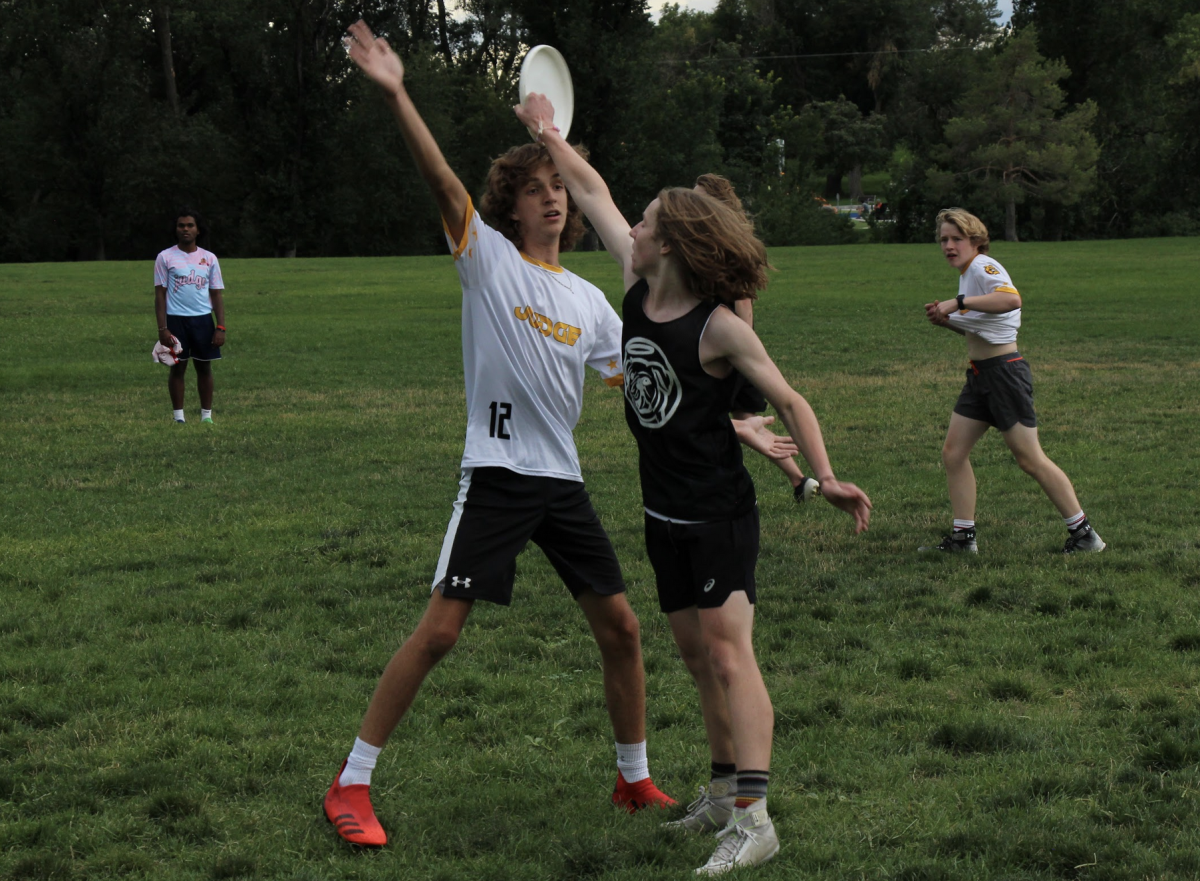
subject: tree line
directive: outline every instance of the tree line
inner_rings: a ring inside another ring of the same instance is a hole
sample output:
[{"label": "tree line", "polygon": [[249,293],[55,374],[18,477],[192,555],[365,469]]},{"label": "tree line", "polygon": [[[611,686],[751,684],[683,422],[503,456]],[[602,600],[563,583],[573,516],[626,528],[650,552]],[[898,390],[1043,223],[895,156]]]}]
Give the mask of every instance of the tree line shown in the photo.
[{"label": "tree line", "polygon": [[497,152],[527,136],[513,118],[520,62],[528,47],[545,42],[562,50],[573,70],[577,110],[570,138],[585,143],[627,215],[635,218],[660,186],[689,185],[700,172],[722,172],[736,183],[769,245],[858,241],[848,222],[823,208],[819,198],[881,199],[887,209],[872,220],[871,236],[880,241],[927,241],[936,208],[965,204],[1010,240],[1200,234],[1200,0],[1016,0],[1011,27],[998,28],[994,0],[721,0],[712,14],[668,6],[655,21],[645,0],[363,0],[207,0],[0,0],[0,260],[147,259],[171,241],[172,211],[187,203],[210,218],[212,247],[224,256],[324,256],[438,253],[444,248],[437,215],[391,120],[367,82],[353,71],[341,43],[347,25],[362,15],[404,58],[410,91],[457,173],[474,190]]}]

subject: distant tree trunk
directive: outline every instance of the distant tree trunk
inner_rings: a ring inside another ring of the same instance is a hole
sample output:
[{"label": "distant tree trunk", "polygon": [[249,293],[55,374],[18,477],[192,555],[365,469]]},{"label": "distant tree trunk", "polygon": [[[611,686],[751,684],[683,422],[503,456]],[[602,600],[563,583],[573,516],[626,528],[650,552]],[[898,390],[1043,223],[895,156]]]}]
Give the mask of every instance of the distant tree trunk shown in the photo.
[{"label": "distant tree trunk", "polygon": [[153,23],[158,39],[165,86],[169,103],[175,116],[179,116],[179,106],[175,74],[173,64],[172,44],[169,20],[169,6],[165,3],[156,3],[153,10]]},{"label": "distant tree trunk", "polygon": [[827,174],[826,179],[824,197],[828,200],[833,200],[841,193],[842,175],[841,170]]},{"label": "distant tree trunk", "polygon": [[1016,211],[1015,199],[1009,198],[1006,203],[1005,236],[1005,241],[1015,242],[1019,241],[1017,232]]},{"label": "distant tree trunk", "polygon": [[445,0],[438,0],[438,23],[439,47],[445,61],[448,66],[453,65],[453,60],[449,43],[447,15]]},{"label": "distant tree trunk", "polygon": [[865,197],[862,188],[862,163],[856,163],[847,175],[847,187],[848,193],[853,200],[859,202],[863,201]]}]

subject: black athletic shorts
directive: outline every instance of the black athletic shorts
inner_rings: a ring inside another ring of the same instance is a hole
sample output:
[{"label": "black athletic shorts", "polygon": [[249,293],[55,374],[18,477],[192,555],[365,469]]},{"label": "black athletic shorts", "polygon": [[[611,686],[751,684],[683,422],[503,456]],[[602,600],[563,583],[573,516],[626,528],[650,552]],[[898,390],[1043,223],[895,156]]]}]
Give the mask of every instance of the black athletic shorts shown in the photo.
[{"label": "black athletic shorts", "polygon": [[700,608],[719,608],[735,591],[744,591],[752,605],[756,599],[754,572],[759,551],[759,514],[756,506],[752,511],[735,520],[685,524],[669,522],[647,514],[645,518],[645,533],[648,556],[655,573],[660,609],[668,614],[694,606]]},{"label": "black athletic shorts", "polygon": [[739,413],[750,413],[755,414],[764,412],[767,407],[767,401],[760,391],[748,380],[739,374],[732,401],[730,405],[730,412]]},{"label": "black athletic shorts", "polygon": [[212,341],[215,330],[215,320],[211,314],[196,316],[167,315],[167,325],[169,330],[179,341],[183,350],[177,357],[181,362],[193,358],[199,361],[209,361],[218,360],[222,357],[220,347],[214,345]]},{"label": "black athletic shorts", "polygon": [[465,468],[434,579],[434,589],[441,589],[443,596],[484,600],[503,605],[510,605],[518,555],[531,540],[541,548],[575,598],[588,589],[602,595],[616,595],[626,590],[614,549],[597,516],[582,482],[548,477],[521,475],[503,467]]},{"label": "black athletic shorts", "polygon": [[966,382],[952,411],[968,418],[989,423],[1001,431],[1007,431],[1017,423],[1033,428],[1037,425],[1033,399],[1032,375],[1028,364],[1019,353],[1015,352],[976,362],[972,361],[966,373]]}]

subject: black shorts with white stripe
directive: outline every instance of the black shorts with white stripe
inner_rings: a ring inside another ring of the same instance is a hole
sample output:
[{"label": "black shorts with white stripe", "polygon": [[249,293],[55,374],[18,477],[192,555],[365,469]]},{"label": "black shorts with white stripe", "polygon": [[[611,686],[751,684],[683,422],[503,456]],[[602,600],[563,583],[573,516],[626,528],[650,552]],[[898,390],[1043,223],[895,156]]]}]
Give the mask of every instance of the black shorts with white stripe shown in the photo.
[{"label": "black shorts with white stripe", "polygon": [[517,556],[531,540],[542,549],[574,597],[589,590],[602,595],[621,594],[625,589],[616,555],[581,482],[549,477],[522,475],[502,467],[465,469],[434,579],[434,587],[448,597],[484,600],[507,606],[511,603]]}]

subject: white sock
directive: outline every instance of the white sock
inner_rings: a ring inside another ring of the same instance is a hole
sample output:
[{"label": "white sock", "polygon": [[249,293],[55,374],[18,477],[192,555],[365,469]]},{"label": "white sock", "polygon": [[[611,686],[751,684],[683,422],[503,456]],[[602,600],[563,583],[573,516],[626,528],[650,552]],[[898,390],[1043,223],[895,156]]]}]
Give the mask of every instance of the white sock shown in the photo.
[{"label": "white sock", "polygon": [[631,783],[636,783],[649,777],[648,762],[646,750],[646,741],[635,744],[628,744],[616,743],[617,757],[617,766],[625,781]]},{"label": "white sock", "polygon": [[210,419],[212,414],[212,409],[207,410],[202,408],[201,407],[200,414],[201,419]]},{"label": "white sock", "polygon": [[356,737],[353,748],[347,759],[346,764],[339,778],[339,785],[343,786],[356,785],[370,785],[372,773],[383,747],[376,747],[369,744]]},{"label": "white sock", "polygon": [[173,412],[174,419],[177,421],[185,421],[185,411],[182,409],[174,409]]},{"label": "white sock", "polygon": [[1070,517],[1064,517],[1063,519],[1066,526],[1069,531],[1073,531],[1079,527],[1086,519],[1086,516],[1081,509],[1078,513]]},{"label": "white sock", "polygon": [[973,530],[975,527],[975,521],[971,520],[955,518],[953,521],[953,530]]}]

